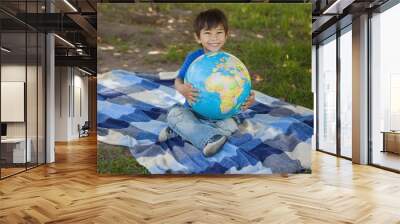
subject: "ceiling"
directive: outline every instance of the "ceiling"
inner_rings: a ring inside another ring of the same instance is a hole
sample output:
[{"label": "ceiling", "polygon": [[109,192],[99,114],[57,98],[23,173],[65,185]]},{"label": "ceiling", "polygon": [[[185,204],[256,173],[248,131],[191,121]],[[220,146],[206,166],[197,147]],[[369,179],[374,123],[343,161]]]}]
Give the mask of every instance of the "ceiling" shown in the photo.
[{"label": "ceiling", "polygon": [[[55,42],[56,66],[77,66],[96,75],[97,63],[97,8],[97,0],[47,0],[47,5],[45,0],[26,1],[24,0],[0,0],[0,22],[2,33],[2,45],[13,50],[7,56],[8,60],[20,60],[26,56],[28,60],[36,55],[37,47],[36,35],[41,33],[48,32],[57,34]],[[27,47],[25,52],[25,31],[27,31]],[[40,51],[44,44],[39,44]],[[31,32],[35,34],[28,34]]]},{"label": "ceiling", "polygon": [[352,23],[352,18],[364,13],[369,13],[367,12],[372,11],[387,2],[389,0],[312,0],[312,32],[313,44],[316,44],[335,33],[337,29],[341,29],[348,25]]}]

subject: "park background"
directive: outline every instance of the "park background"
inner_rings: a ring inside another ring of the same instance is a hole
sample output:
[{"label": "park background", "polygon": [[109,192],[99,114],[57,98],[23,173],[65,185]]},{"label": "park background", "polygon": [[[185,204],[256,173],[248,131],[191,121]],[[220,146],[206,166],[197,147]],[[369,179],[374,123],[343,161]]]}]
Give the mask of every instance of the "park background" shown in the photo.
[{"label": "park background", "polygon": [[[265,94],[293,104],[313,109],[313,95],[311,91],[311,4],[307,3],[292,4],[274,3],[259,3],[241,4],[223,3],[219,4],[203,3],[189,4],[165,3],[161,4],[151,3],[103,3],[98,5],[98,72],[103,73],[116,69],[120,69],[152,75],[161,72],[177,71],[180,67],[188,53],[201,47],[194,41],[192,23],[198,12],[211,8],[217,8],[223,10],[228,19],[229,31],[228,39],[223,49],[239,58],[247,67],[251,75],[253,88]],[[117,146],[107,146],[107,150],[100,150],[105,147],[100,144],[98,152],[98,168],[100,173],[146,173],[125,148]]]}]

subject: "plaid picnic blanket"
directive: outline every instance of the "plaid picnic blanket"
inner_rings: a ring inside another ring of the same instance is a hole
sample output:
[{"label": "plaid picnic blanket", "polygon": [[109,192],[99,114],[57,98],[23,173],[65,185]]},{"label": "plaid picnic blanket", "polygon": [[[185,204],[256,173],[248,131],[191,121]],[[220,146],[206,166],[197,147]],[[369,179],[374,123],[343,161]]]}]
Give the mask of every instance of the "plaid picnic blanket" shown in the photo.
[{"label": "plaid picnic blanket", "polygon": [[311,163],[311,139],[313,132],[313,111],[303,107],[292,105],[256,91],[256,103],[246,111],[239,114],[239,119],[248,119],[247,126],[240,125],[240,129],[231,136],[221,150],[215,155],[211,157],[204,157],[202,152],[178,136],[163,142],[158,142],[158,134],[166,125],[166,116],[169,109],[176,104],[183,104],[184,98],[173,87],[173,80],[168,81],[145,78],[146,74],[130,72],[122,70],[115,70],[98,76],[98,141],[108,144],[128,147],[133,157],[152,174],[253,174],[294,173],[309,172]]}]

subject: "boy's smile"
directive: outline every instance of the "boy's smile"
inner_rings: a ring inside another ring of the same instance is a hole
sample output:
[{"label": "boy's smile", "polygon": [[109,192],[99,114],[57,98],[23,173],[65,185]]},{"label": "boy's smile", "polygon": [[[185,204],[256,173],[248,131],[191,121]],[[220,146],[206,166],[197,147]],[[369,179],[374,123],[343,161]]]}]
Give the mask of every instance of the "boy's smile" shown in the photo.
[{"label": "boy's smile", "polygon": [[214,28],[208,29],[203,28],[200,32],[200,38],[195,35],[196,41],[202,45],[204,49],[205,53],[210,52],[216,52],[220,50],[223,46],[225,43],[227,36],[223,26],[222,25],[218,25],[218,26]]}]

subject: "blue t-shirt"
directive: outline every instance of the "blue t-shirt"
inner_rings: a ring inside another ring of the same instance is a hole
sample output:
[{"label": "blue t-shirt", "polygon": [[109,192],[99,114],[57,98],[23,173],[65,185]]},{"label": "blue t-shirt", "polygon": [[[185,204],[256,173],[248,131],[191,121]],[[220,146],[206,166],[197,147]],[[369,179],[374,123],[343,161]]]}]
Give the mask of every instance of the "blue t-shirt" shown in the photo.
[{"label": "blue t-shirt", "polygon": [[191,52],[187,55],[184,62],[179,71],[178,76],[181,80],[184,80],[186,73],[190,65],[193,61],[199,57],[204,54],[204,50],[202,49],[198,49],[198,50]]},{"label": "blue t-shirt", "polygon": [[[180,69],[178,74],[177,78],[179,78],[183,81],[186,75],[186,73],[190,65],[193,61],[199,57],[204,54],[204,50],[202,49],[198,49],[198,50],[191,52],[186,56],[185,60]],[[189,107],[189,105],[187,101],[185,101],[184,106],[185,107]]]}]

